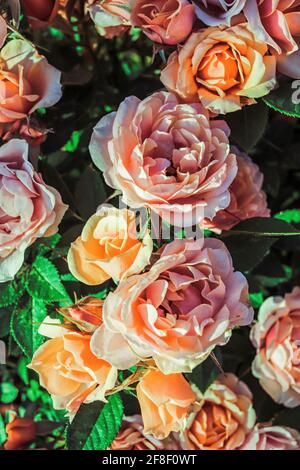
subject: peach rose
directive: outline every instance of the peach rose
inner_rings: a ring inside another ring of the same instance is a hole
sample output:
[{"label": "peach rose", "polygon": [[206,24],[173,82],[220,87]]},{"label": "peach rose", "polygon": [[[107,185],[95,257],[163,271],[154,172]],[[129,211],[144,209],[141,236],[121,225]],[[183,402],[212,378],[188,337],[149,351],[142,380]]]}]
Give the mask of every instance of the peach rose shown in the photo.
[{"label": "peach rose", "polygon": [[104,177],[108,185],[122,191],[124,201],[128,206],[136,208],[143,206],[151,209],[168,222],[179,227],[192,225],[206,217],[212,219],[218,211],[227,207],[230,201],[228,189],[237,173],[236,157],[230,153],[228,138],[230,131],[224,120],[211,120],[209,113],[199,104],[181,104],[174,94],[159,91],[142,101],[133,96],[125,99],[116,113],[112,113],[103,117],[94,129],[90,145],[90,152],[95,165],[104,172]]},{"label": "peach rose", "polygon": [[122,34],[130,28],[130,12],[128,2],[128,0],[87,0],[87,8],[99,34],[109,39]]},{"label": "peach rose", "polygon": [[194,7],[186,0],[131,0],[131,22],[133,26],[140,27],[147,36],[153,41],[161,44],[170,45],[175,45],[185,40],[192,30],[194,18]]},{"label": "peach rose", "polygon": [[61,0],[20,0],[23,9],[28,19],[30,26],[35,29],[44,28],[50,25],[55,19],[57,15]]},{"label": "peach rose", "polygon": [[23,448],[27,445],[34,441],[36,434],[36,423],[30,418],[20,418],[15,415],[12,421],[8,423],[6,427],[7,439],[4,445],[4,450],[19,450]]},{"label": "peach rose", "polygon": [[251,333],[251,338],[254,345],[257,349],[256,356],[252,365],[252,371],[254,375],[259,381],[264,390],[277,402],[291,408],[300,405],[300,301],[300,288],[296,286],[291,293],[287,294],[283,297],[268,297],[260,308],[257,322],[253,327]]},{"label": "peach rose", "polygon": [[230,196],[230,205],[225,209],[218,212],[212,221],[205,221],[205,227],[218,231],[230,229],[241,221],[255,217],[270,217],[270,211],[267,206],[267,200],[265,192],[262,190],[263,180],[263,175],[260,171],[258,166],[252,161],[250,157],[235,148],[233,150],[237,157],[238,170],[237,175],[233,182],[229,188]]},{"label": "peach rose", "polygon": [[225,29],[210,27],[192,34],[181,49],[170,55],[167,65],[161,74],[161,81],[169,90],[177,93],[179,97],[188,102],[199,100],[205,107],[214,112],[223,114],[239,110],[244,106],[255,103],[255,98],[259,98],[269,93],[276,84],[276,58],[268,55],[268,45],[256,38],[254,34],[245,23]]},{"label": "peach rose", "polygon": [[190,450],[236,450],[244,443],[254,426],[256,417],[252,404],[252,395],[248,387],[233,374],[225,374],[220,376],[206,391],[203,397],[201,408],[197,413],[189,428],[184,434],[185,447]]},{"label": "peach rose", "polygon": [[298,431],[285,426],[259,425],[248,435],[245,444],[238,450],[261,450],[300,450],[300,435]]},{"label": "peach rose", "polygon": [[286,1],[278,0],[247,0],[244,11],[250,26],[258,38],[270,45],[273,53],[277,55],[277,68],[280,72],[293,78],[300,78],[300,53],[299,49],[300,43],[300,0],[290,0]]},{"label": "peach rose", "polygon": [[136,414],[135,416],[124,418],[121,429],[109,448],[109,450],[148,450],[179,450],[180,448],[179,443],[171,435],[167,439],[161,440],[157,439],[150,435],[144,433],[142,417]]},{"label": "peach rose", "polygon": [[211,26],[218,26],[223,25],[230,26],[232,18],[239,14],[245,6],[246,0],[194,0],[193,2],[195,5],[195,13],[198,18],[205,24]]},{"label": "peach rose", "polygon": [[80,237],[77,238],[72,244],[68,254],[68,263],[71,273],[80,281],[90,285],[97,285],[102,283],[111,278],[116,282],[132,274],[140,273],[148,263],[152,252],[153,244],[149,231],[146,229],[142,241],[137,238],[135,214],[131,211],[124,209],[120,210],[113,207],[101,207],[87,222]]},{"label": "peach rose", "polygon": [[15,121],[27,119],[31,114],[39,108],[43,107],[47,108],[58,102],[62,94],[60,80],[61,73],[47,62],[46,58],[38,54],[36,50],[27,42],[23,40],[16,39],[10,41],[4,46],[0,52],[0,136],[6,132]]},{"label": "peach rose", "polygon": [[187,426],[187,419],[191,410],[191,407],[197,398],[188,381],[184,378],[182,374],[171,374],[166,377],[164,374],[157,370],[150,370],[142,378],[137,387],[137,396],[141,409],[142,417],[144,425],[144,433],[152,435],[158,439],[164,439],[172,432],[182,431]]},{"label": "peach rose", "polygon": [[59,193],[53,188],[45,184],[40,174],[35,171],[28,159],[28,144],[22,140],[13,139],[0,147],[0,275],[0,283],[12,280],[24,261],[24,255],[26,248],[34,242],[37,238],[50,236],[57,232],[59,224],[68,207],[62,201]]},{"label": "peach rose", "polygon": [[68,321],[75,324],[78,328],[84,332],[92,333],[102,322],[102,314],[103,300],[90,296],[88,296],[83,298],[77,302],[73,305],[65,308],[61,308],[59,311],[65,318]]},{"label": "peach rose", "polygon": [[40,384],[51,394],[53,401],[53,405],[55,409],[65,409],[69,412],[71,416],[74,415],[82,403],[90,403],[97,400],[105,401],[105,394],[114,387],[117,379],[117,370],[106,361],[95,357],[90,348],[90,342],[91,336],[78,332],[67,331],[63,326],[59,326],[58,322],[47,317],[39,330],[40,334],[46,335],[52,338],[41,345],[34,354],[31,362],[28,367],[34,370],[39,374]]},{"label": "peach rose", "polygon": [[104,302],[103,311],[104,324],[93,334],[91,345],[93,351],[97,356],[102,357],[121,369],[125,369],[138,363],[141,358],[153,358],[160,370],[166,374],[177,372],[191,372],[194,367],[206,359],[216,345],[224,345],[229,339],[233,328],[238,325],[247,325],[252,321],[253,311],[248,304],[248,288],[247,281],[241,273],[233,271],[231,256],[223,243],[219,239],[178,240],[169,243],[157,254],[159,258],[153,265],[149,271],[121,282],[115,291],[110,293]]},{"label": "peach rose", "polygon": [[0,15],[0,48],[2,47],[5,41],[7,34],[7,27],[5,19]]}]

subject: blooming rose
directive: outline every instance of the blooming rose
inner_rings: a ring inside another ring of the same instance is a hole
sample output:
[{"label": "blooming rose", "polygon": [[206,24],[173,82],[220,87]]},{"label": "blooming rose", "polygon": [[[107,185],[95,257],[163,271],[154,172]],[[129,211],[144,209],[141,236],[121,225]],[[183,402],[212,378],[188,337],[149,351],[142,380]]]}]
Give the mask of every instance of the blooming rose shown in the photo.
[{"label": "blooming rose", "polygon": [[104,360],[95,357],[90,348],[90,342],[91,336],[78,332],[68,332],[65,328],[58,325],[56,321],[47,317],[39,330],[40,334],[49,336],[51,339],[42,344],[34,354],[31,362],[28,367],[34,370],[39,374],[40,383],[52,396],[54,409],[65,409],[72,415],[76,412],[82,403],[90,403],[97,400],[105,401],[105,396],[106,392],[114,387],[117,377],[117,370]]},{"label": "blooming rose", "polygon": [[179,443],[171,436],[168,438],[163,440],[159,440],[150,435],[146,435],[143,428],[142,416],[136,415],[134,416],[124,418],[121,429],[109,448],[109,450],[179,450],[180,448]]},{"label": "blooming rose", "polygon": [[103,172],[107,184],[122,191],[124,202],[131,207],[138,208],[142,206],[150,208],[166,220],[177,226],[190,226],[206,217],[212,219],[216,212],[228,206],[230,200],[228,189],[237,172],[236,157],[231,153],[228,140],[229,129],[225,121],[210,119],[209,113],[199,104],[181,104],[173,93],[159,92],[142,101],[135,97],[126,98],[117,111],[103,117],[95,127],[90,146],[90,152],[94,162]]},{"label": "blooming rose", "polygon": [[57,232],[59,223],[68,207],[63,203],[59,194],[55,189],[45,184],[40,174],[35,171],[28,159],[28,144],[22,140],[13,139],[0,147],[0,282],[5,282],[11,280],[20,268],[24,260],[24,253],[27,247],[33,243],[37,238],[50,236]]},{"label": "blooming rose", "polygon": [[130,13],[128,4],[128,0],[88,0],[87,3],[89,12],[99,34],[107,38],[112,38],[120,35],[130,27]]},{"label": "blooming rose", "polygon": [[29,116],[39,108],[52,106],[59,100],[62,94],[60,80],[61,73],[55,68],[48,64],[46,58],[38,54],[36,50],[26,41],[17,39],[8,42],[0,52],[0,136],[5,133],[10,126],[17,120],[23,120]]},{"label": "blooming rose", "polygon": [[290,294],[286,294],[284,298],[280,297],[270,297],[264,302],[260,308],[257,322],[252,329],[251,334],[251,338],[254,345],[257,349],[256,357],[252,365],[252,369],[254,376],[258,378],[261,385],[268,394],[277,402],[283,404],[288,407],[295,407],[300,405],[300,318],[300,288],[296,286]]},{"label": "blooming rose", "polygon": [[252,308],[248,306],[248,290],[247,281],[241,273],[233,271],[231,256],[223,243],[215,238],[195,241],[178,239],[165,246],[159,254],[159,258],[153,265],[149,271],[121,282],[115,291],[109,294],[103,306],[103,317],[104,323],[93,335],[91,346],[94,354],[107,360],[120,369],[125,369],[138,363],[140,359],[152,357],[161,371],[167,374],[175,372],[189,372],[206,358],[217,344],[225,344],[230,338],[232,328],[238,325],[245,325],[251,322],[253,314]]},{"label": "blooming rose", "polygon": [[194,19],[194,7],[186,0],[131,0],[131,23],[135,26],[140,27],[147,36],[153,41],[161,44],[174,45],[185,40],[187,36],[191,33]]},{"label": "blooming rose", "polygon": [[248,387],[233,374],[220,375],[216,381],[207,389],[203,397],[201,408],[197,413],[189,428],[185,433],[184,438],[186,449],[215,450],[236,450],[244,443],[248,435],[254,426],[256,417],[252,404],[252,395]]},{"label": "blooming rose", "polygon": [[280,72],[293,78],[300,78],[300,53],[299,49],[300,41],[300,0],[290,0],[286,1],[278,0],[247,0],[244,11],[251,28],[259,39],[270,45],[274,53],[278,54],[277,59],[277,67]]},{"label": "blooming rose", "polygon": [[193,391],[188,381],[184,378],[182,374],[171,374],[166,377],[164,374],[157,370],[150,370],[144,376],[139,383],[136,390],[138,399],[140,404],[145,434],[151,434],[158,439],[165,439],[172,431],[177,432],[183,430],[186,426],[187,419],[192,405],[196,399],[196,395]]},{"label": "blooming rose", "polygon": [[199,99],[204,106],[215,113],[226,113],[240,110],[244,105],[256,103],[254,99],[266,95],[276,85],[276,61],[275,57],[267,55],[268,49],[267,44],[258,40],[246,24],[242,24],[225,29],[210,27],[192,34],[181,49],[170,55],[167,65],[161,74],[161,80],[168,89],[175,92],[185,101],[194,102]]},{"label": "blooming rose", "polygon": [[8,423],[6,427],[7,439],[4,445],[4,450],[18,450],[22,448],[26,445],[34,441],[36,434],[36,423],[30,418],[20,418],[15,415],[12,421]]},{"label": "blooming rose", "polygon": [[142,240],[137,239],[135,214],[131,211],[124,209],[120,210],[113,207],[101,207],[87,222],[80,237],[77,238],[72,244],[68,254],[68,263],[71,273],[82,282],[91,285],[95,285],[100,284],[111,278],[118,281],[129,275],[141,272],[148,263],[152,252],[153,244],[149,231],[146,230]]},{"label": "blooming rose", "polygon": [[7,33],[7,29],[6,22],[2,16],[0,14],[0,47],[2,47],[5,41]]},{"label": "blooming rose", "polygon": [[82,331],[90,333],[94,331],[102,322],[102,314],[103,300],[90,296],[83,298],[77,302],[73,305],[59,310],[61,314],[65,317],[65,319],[76,325]]},{"label": "blooming rose", "polygon": [[276,426],[268,425],[264,426],[258,425],[247,437],[246,441],[242,447],[238,450],[300,450],[300,435],[298,431],[285,426]]},{"label": "blooming rose", "polygon": [[223,25],[230,26],[233,17],[241,12],[247,0],[194,0],[196,16],[205,24],[211,26],[218,26]]},{"label": "blooming rose", "polygon": [[57,15],[60,4],[60,0],[21,0],[21,4],[24,10],[29,22],[30,26],[35,29],[39,28],[43,28],[49,26],[55,19]]},{"label": "blooming rose", "polygon": [[266,193],[262,190],[263,180],[263,175],[260,171],[258,166],[244,153],[239,152],[237,148],[233,148],[237,158],[238,170],[237,175],[233,182],[229,188],[230,196],[230,204],[226,209],[218,212],[212,221],[204,221],[207,228],[219,230],[228,230],[243,220],[255,217],[270,217],[270,211],[267,206]]}]

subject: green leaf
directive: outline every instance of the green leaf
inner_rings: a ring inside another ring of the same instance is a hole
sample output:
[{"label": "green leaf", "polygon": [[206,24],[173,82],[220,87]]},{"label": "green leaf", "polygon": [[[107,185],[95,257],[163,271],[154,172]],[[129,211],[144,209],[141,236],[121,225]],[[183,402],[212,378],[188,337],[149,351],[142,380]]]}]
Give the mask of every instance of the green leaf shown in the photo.
[{"label": "green leaf", "polygon": [[5,382],[0,384],[0,402],[1,402],[5,404],[11,403],[17,398],[18,394],[18,390],[13,384],[8,382]]},{"label": "green leaf", "polygon": [[277,238],[268,237],[262,238],[256,237],[252,235],[245,235],[241,236],[233,233],[223,240],[232,257],[235,270],[244,272],[248,272],[257,266],[264,258],[268,254],[271,247],[277,240]]},{"label": "green leaf", "polygon": [[108,403],[96,401],[90,404],[82,404],[72,422],[67,429],[67,448],[70,450],[105,450],[112,443],[120,428],[123,415],[123,406],[119,394],[114,394],[108,397]]},{"label": "green leaf", "polygon": [[289,223],[300,223],[300,209],[290,209],[288,210],[282,211],[274,215],[275,218],[278,219],[283,220]]},{"label": "green leaf", "polygon": [[257,308],[257,309],[261,306],[264,301],[264,297],[262,293],[260,292],[256,293],[250,293],[249,296],[251,304],[253,308]]},{"label": "green leaf", "polygon": [[13,313],[10,327],[12,335],[18,345],[30,360],[34,353],[44,341],[44,337],[38,333],[39,326],[45,318],[47,314],[45,303],[41,300],[36,298],[31,298],[26,307],[22,309],[16,308]]},{"label": "green leaf", "polygon": [[196,385],[199,390],[204,393],[209,386],[213,383],[216,378],[220,373],[219,369],[209,356],[206,360],[195,368],[192,373],[186,375],[189,381]]},{"label": "green leaf", "polygon": [[1,283],[0,286],[0,307],[5,307],[9,306],[13,304],[17,301],[19,297],[18,290],[17,290],[14,282],[9,282],[5,283]]},{"label": "green leaf", "polygon": [[4,420],[1,414],[0,415],[0,446],[1,446],[5,443],[7,439],[6,428]]},{"label": "green leaf", "polygon": [[7,307],[5,308],[0,308],[0,338],[4,338],[3,337],[8,335],[9,333],[9,329],[10,321],[12,313],[12,307],[8,308]]},{"label": "green leaf", "polygon": [[58,271],[51,261],[41,256],[37,256],[27,277],[27,290],[32,297],[43,300],[46,302],[55,302],[64,301],[71,302],[70,298],[61,281]]},{"label": "green leaf", "polygon": [[268,120],[268,108],[261,101],[252,106],[245,106],[242,110],[227,115],[226,120],[228,123],[231,130],[231,140],[245,151],[248,151],[252,149],[262,137],[266,128]]},{"label": "green leaf", "polygon": [[300,107],[299,98],[299,93],[295,87],[296,81],[289,79],[284,78],[284,79],[280,81],[278,88],[270,92],[263,100],[267,105],[278,112],[291,117],[296,117],[300,118]]},{"label": "green leaf", "polygon": [[106,200],[106,195],[105,186],[101,174],[90,166],[85,169],[78,182],[75,193],[75,200],[76,206],[80,214],[86,219],[95,213],[99,205]]}]

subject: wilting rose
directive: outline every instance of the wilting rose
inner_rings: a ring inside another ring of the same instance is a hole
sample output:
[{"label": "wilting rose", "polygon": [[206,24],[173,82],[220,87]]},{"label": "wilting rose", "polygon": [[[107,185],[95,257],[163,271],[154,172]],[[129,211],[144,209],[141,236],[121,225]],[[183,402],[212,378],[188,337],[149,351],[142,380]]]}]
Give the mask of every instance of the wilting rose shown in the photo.
[{"label": "wilting rose", "polygon": [[7,32],[7,27],[6,22],[2,16],[0,14],[0,46],[1,48],[4,43],[6,38]]},{"label": "wilting rose", "polygon": [[28,144],[22,140],[13,139],[0,147],[0,282],[5,282],[13,279],[23,262],[26,248],[34,242],[37,238],[50,236],[57,232],[59,223],[68,207],[63,203],[59,194],[55,189],[45,184],[40,174],[35,171],[28,159]]},{"label": "wilting rose", "polygon": [[223,25],[230,26],[232,18],[237,15],[241,12],[247,0],[194,0],[193,2],[195,5],[195,14],[201,21],[207,25],[212,26],[218,26]]},{"label": "wilting rose", "polygon": [[243,446],[238,450],[300,450],[300,435],[298,431],[285,426],[259,425],[248,435]]},{"label": "wilting rose", "polygon": [[204,221],[207,228],[218,230],[228,230],[240,222],[255,217],[270,217],[270,211],[267,206],[267,200],[265,192],[262,190],[263,180],[263,175],[260,171],[258,166],[244,153],[239,152],[237,148],[232,149],[237,157],[238,170],[237,175],[233,182],[229,188],[230,196],[230,205],[225,209],[218,212],[212,221]]},{"label": "wilting rose", "polygon": [[185,447],[190,450],[236,450],[244,443],[248,435],[254,426],[256,417],[252,404],[252,395],[248,387],[233,374],[225,374],[220,376],[206,391],[204,395],[201,408],[196,414],[189,428],[184,434]]},{"label": "wilting rose", "polygon": [[277,55],[277,67],[280,72],[293,78],[300,78],[300,53],[299,49],[300,43],[300,0],[290,0],[286,1],[278,0],[247,0],[244,11],[250,26],[258,38],[271,46],[271,50]]},{"label": "wilting rose", "polygon": [[35,29],[44,28],[50,25],[55,19],[57,15],[61,0],[20,0],[22,8],[23,8],[28,20],[31,27]]},{"label": "wilting rose", "polygon": [[140,27],[147,36],[153,41],[161,44],[174,45],[184,41],[191,32],[194,19],[194,7],[186,0],[131,0],[131,22],[133,26]]},{"label": "wilting rose", "polygon": [[4,450],[18,450],[23,448],[27,445],[34,441],[36,434],[36,423],[30,418],[20,418],[15,415],[12,421],[6,425],[7,440],[4,445]]},{"label": "wilting rose", "polygon": [[124,209],[120,210],[113,207],[101,207],[87,222],[80,237],[77,238],[72,244],[68,254],[68,263],[71,273],[82,282],[91,285],[97,285],[102,283],[111,278],[118,281],[132,274],[140,273],[148,263],[152,252],[153,244],[149,231],[146,230],[141,241],[138,237],[136,227],[136,220],[134,212]]},{"label": "wilting rose", "polygon": [[171,54],[166,67],[162,70],[161,81],[169,90],[177,93],[179,97],[186,101],[193,102],[199,100],[205,107],[214,112],[223,114],[239,110],[244,106],[255,103],[255,98],[259,98],[269,93],[276,83],[276,61],[275,57],[267,55],[268,45],[258,40],[246,24],[242,24],[225,29],[210,27],[192,34],[180,50]]},{"label": "wilting rose", "polygon": [[230,131],[224,120],[211,120],[209,114],[200,104],[181,104],[174,94],[159,91],[142,101],[133,96],[125,99],[116,113],[112,113],[103,117],[95,127],[90,146],[90,151],[93,161],[103,172],[107,184],[122,191],[124,202],[131,207],[138,208],[142,206],[150,208],[167,221],[179,227],[190,226],[206,217],[212,219],[218,211],[228,206],[230,200],[228,189],[237,173],[236,157],[230,153],[228,138]]},{"label": "wilting rose", "polygon": [[260,308],[257,322],[252,329],[251,334],[252,341],[257,350],[256,356],[252,365],[252,371],[254,376],[258,378],[261,385],[268,394],[277,402],[291,408],[300,405],[300,295],[300,287],[295,287],[292,292],[283,297],[270,297],[264,302]]},{"label": "wilting rose", "polygon": [[250,324],[254,312],[248,305],[248,288],[247,281],[241,273],[233,271],[231,256],[224,244],[219,239],[178,240],[166,245],[159,254],[159,258],[147,273],[131,277],[120,283],[116,290],[108,295],[103,306],[103,317],[104,323],[93,335],[91,346],[96,355],[104,358],[120,369],[125,369],[138,363],[140,359],[152,357],[161,371],[167,374],[175,372],[191,372],[195,366],[205,360],[217,344],[225,344],[231,336],[231,331],[235,326]]},{"label": "wilting rose", "polygon": [[89,12],[99,34],[109,39],[122,34],[130,28],[130,14],[128,0],[88,0],[87,3]]},{"label": "wilting rose", "polygon": [[39,374],[40,384],[51,394],[53,401],[53,405],[55,409],[66,409],[72,417],[82,403],[90,403],[97,400],[105,401],[105,396],[106,392],[114,387],[117,377],[117,370],[104,360],[95,357],[90,348],[90,335],[77,332],[66,332],[65,328],[59,326],[55,320],[49,325],[52,320],[47,317],[39,332],[52,338],[41,345],[34,354],[31,362],[28,367],[34,370]]},{"label": "wilting rose", "polygon": [[141,408],[141,412],[144,426],[144,433],[152,435],[158,439],[164,439],[172,432],[182,431],[186,427],[187,419],[192,408],[192,404],[196,401],[196,395],[193,391],[189,383],[182,374],[171,374],[167,376],[157,370],[151,370],[146,373],[137,386],[137,397]]},{"label": "wilting rose", "polygon": [[142,417],[138,415],[124,418],[121,428],[117,436],[109,447],[109,450],[158,450],[180,450],[180,445],[171,435],[167,439],[161,440],[157,439],[150,435],[145,434]]},{"label": "wilting rose", "polygon": [[27,119],[37,108],[53,106],[61,97],[61,88],[60,79],[61,73],[47,62],[46,58],[38,54],[36,50],[26,41],[17,39],[8,42],[0,52],[0,136],[9,130],[15,121]]}]

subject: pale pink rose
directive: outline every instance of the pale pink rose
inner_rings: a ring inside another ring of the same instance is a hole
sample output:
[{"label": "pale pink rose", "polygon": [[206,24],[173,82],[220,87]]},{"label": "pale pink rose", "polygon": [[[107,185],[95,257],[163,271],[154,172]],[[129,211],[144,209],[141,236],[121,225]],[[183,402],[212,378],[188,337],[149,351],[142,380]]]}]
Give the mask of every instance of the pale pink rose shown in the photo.
[{"label": "pale pink rose", "polygon": [[131,22],[133,26],[140,27],[147,36],[153,41],[161,44],[174,45],[184,41],[191,32],[194,19],[194,7],[186,0],[131,0]]},{"label": "pale pink rose", "polygon": [[205,227],[218,231],[223,230],[228,230],[240,222],[255,217],[270,217],[270,211],[267,206],[267,200],[265,192],[262,190],[263,180],[263,175],[260,171],[258,166],[246,154],[241,152],[236,148],[231,149],[237,155],[238,172],[236,177],[229,188],[230,196],[230,205],[225,209],[218,212],[212,221],[205,221]]},{"label": "pale pink rose", "polygon": [[2,16],[0,14],[0,47],[2,47],[5,41],[7,33],[7,29],[6,22]]},{"label": "pale pink rose", "polygon": [[146,451],[161,450],[180,450],[179,442],[171,435],[166,439],[160,440],[155,438],[151,435],[144,433],[142,417],[138,414],[133,416],[124,418],[120,431],[110,446],[108,450],[142,450]]},{"label": "pale pink rose", "polygon": [[257,322],[253,327],[251,333],[251,338],[254,345],[257,349],[256,356],[252,365],[252,371],[254,376],[258,378],[261,385],[266,392],[277,402],[291,408],[300,405],[300,287],[295,287],[291,293],[287,294],[283,297],[270,297],[264,302],[260,308]]},{"label": "pale pink rose", "polygon": [[0,282],[5,282],[13,279],[23,262],[26,248],[34,242],[37,238],[50,236],[57,232],[59,223],[68,207],[63,203],[59,194],[55,189],[45,184],[40,174],[35,171],[28,159],[28,144],[22,140],[14,139],[0,147]]},{"label": "pale pink rose", "polygon": [[255,424],[256,415],[252,403],[252,396],[251,392],[245,383],[241,381],[232,373],[221,375],[211,384],[202,397],[200,410],[196,413],[187,431],[182,435],[183,447],[189,450],[236,450],[246,442],[248,436]]},{"label": "pale pink rose", "polygon": [[42,107],[46,108],[52,106],[60,99],[62,94],[60,80],[61,73],[47,62],[46,58],[38,54],[37,52],[27,41],[16,39],[7,43],[2,49],[0,53],[0,135],[5,134],[16,121],[27,119],[33,112]]},{"label": "pale pink rose", "polygon": [[152,358],[163,373],[168,374],[175,372],[189,372],[198,364],[205,360],[216,345],[226,344],[231,335],[231,331],[235,326],[248,324],[252,321],[253,311],[248,304],[248,286],[245,277],[239,272],[234,272],[230,254],[224,244],[218,239],[178,240],[167,245],[157,254],[159,258],[148,271],[140,275],[132,276],[119,284],[116,290],[108,295],[103,306],[103,324],[93,335],[91,346],[96,355],[104,358],[120,369],[125,369],[136,364],[143,358]]},{"label": "pale pink rose", "polygon": [[300,57],[298,52],[300,41],[300,0],[247,0],[245,5],[244,12],[252,29],[257,37],[271,46],[274,53],[278,55],[277,66],[279,71],[294,78],[300,78]]},{"label": "pale pink rose", "polygon": [[91,335],[75,331],[69,331],[59,321],[46,317],[39,330],[39,334],[51,337],[35,351],[31,362],[27,367],[37,372],[39,376],[40,384],[51,394],[53,402],[54,409],[66,409],[72,418],[82,403],[90,403],[97,400],[106,401],[105,395],[107,391],[111,390],[115,385],[117,378],[117,370],[110,364],[104,360],[95,356],[92,352],[90,346]]},{"label": "pale pink rose", "polygon": [[88,0],[87,4],[88,6],[88,10],[99,34],[107,38],[112,38],[121,35],[130,28],[130,12],[128,2],[128,0]]},{"label": "pale pink rose", "polygon": [[206,28],[191,34],[181,49],[172,53],[169,57],[166,67],[161,71],[161,80],[168,90],[176,93],[184,102],[195,102],[199,100],[204,107],[215,113],[225,114],[239,110],[244,106],[256,103],[255,99],[267,95],[276,85],[276,58],[269,55],[267,44],[257,39],[247,24],[240,24],[226,29],[214,27]]},{"label": "pale pink rose", "polygon": [[248,435],[246,440],[244,444],[237,450],[258,450],[262,451],[269,450],[300,450],[300,435],[298,431],[294,429],[284,426],[261,425],[257,425],[253,431]]},{"label": "pale pink rose", "polygon": [[228,138],[230,131],[225,121],[211,119],[209,113],[199,104],[181,104],[175,95],[165,92],[158,92],[142,101],[133,96],[125,99],[116,112],[104,116],[95,127],[90,146],[90,152],[95,165],[103,171],[105,180],[109,186],[122,191],[124,203],[133,208],[148,207],[167,221],[177,226],[190,226],[206,217],[212,219],[218,211],[227,207],[230,201],[228,189],[237,173],[236,157],[231,153]]},{"label": "pale pink rose", "polygon": [[230,26],[232,18],[237,15],[241,12],[247,0],[192,0],[195,5],[195,14],[201,21],[207,25],[212,26],[218,26],[223,25]]}]

